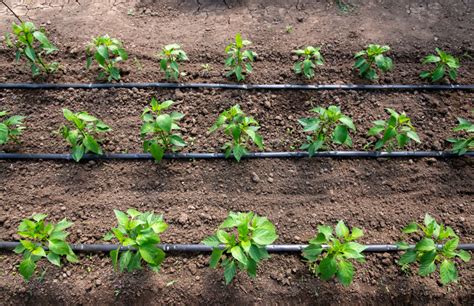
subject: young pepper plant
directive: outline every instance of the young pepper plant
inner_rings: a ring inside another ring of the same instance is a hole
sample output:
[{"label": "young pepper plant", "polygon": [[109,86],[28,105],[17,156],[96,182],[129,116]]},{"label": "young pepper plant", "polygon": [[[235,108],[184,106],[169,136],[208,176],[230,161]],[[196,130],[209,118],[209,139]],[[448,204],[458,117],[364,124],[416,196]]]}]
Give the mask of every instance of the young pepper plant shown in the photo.
[{"label": "young pepper plant", "polygon": [[228,217],[219,227],[216,234],[205,239],[201,242],[214,248],[210,260],[210,268],[216,268],[220,263],[224,270],[225,283],[229,284],[237,273],[237,269],[246,271],[250,277],[255,278],[256,276],[258,263],[264,259],[270,258],[265,246],[274,242],[278,237],[276,233],[274,225],[265,217],[261,217],[251,212],[247,213],[238,213],[230,212]]},{"label": "young pepper plant", "polygon": [[[420,139],[415,129],[411,123],[411,120],[405,113],[399,114],[392,109],[388,108],[386,110],[390,115],[389,121],[379,120],[373,122],[374,126],[367,132],[369,136],[380,137],[375,144],[375,150],[378,150],[386,146],[388,151],[392,151],[397,146],[402,149],[412,140],[420,144]],[[366,147],[371,146],[372,142],[369,142]]]},{"label": "young pepper plant", "polygon": [[86,67],[89,69],[92,64],[93,59],[95,59],[99,67],[103,70],[99,74],[99,79],[105,79],[106,77],[109,82],[113,80],[119,81],[121,77],[119,68],[117,68],[116,64],[122,61],[126,61],[128,59],[128,55],[121,43],[118,39],[110,38],[107,34],[93,39],[86,48],[87,59],[86,60]]},{"label": "young pepper plant", "polygon": [[376,68],[380,69],[383,72],[387,72],[393,68],[393,63],[392,59],[383,54],[390,50],[390,46],[382,46],[375,44],[369,44],[366,49],[359,52],[354,55],[356,61],[353,68],[359,69],[359,75],[364,78],[371,80],[374,80],[378,78]]},{"label": "young pepper plant", "polygon": [[176,44],[171,44],[165,46],[158,55],[160,59],[160,69],[165,72],[166,79],[174,78],[176,81],[180,75],[179,71],[179,67],[178,62],[188,60],[186,53],[181,49],[180,45]]},{"label": "young pepper plant", "polygon": [[225,152],[226,159],[232,155],[238,161],[248,153],[246,146],[247,146],[247,142],[250,138],[260,149],[263,149],[263,139],[261,135],[257,133],[260,127],[257,121],[251,117],[247,117],[238,104],[233,106],[229,109],[221,113],[217,120],[209,130],[210,134],[220,128],[222,128],[227,136],[232,137],[232,141],[225,143],[222,148]]},{"label": "young pepper plant", "polygon": [[[466,263],[472,258],[468,251],[462,250],[457,251],[457,247],[459,243],[459,238],[454,232],[452,228],[448,226],[446,227],[442,224],[438,224],[435,219],[426,213],[423,224],[412,222],[401,231],[406,234],[417,233],[421,229],[422,238],[416,244],[414,248],[410,248],[408,242],[401,242],[397,244],[398,248],[406,251],[400,258],[399,262],[403,270],[407,270],[410,264],[417,262],[419,263],[419,276],[427,276],[435,272],[439,262],[440,279],[442,284],[445,285],[457,280],[458,274],[454,258],[458,257]],[[444,243],[442,247],[437,246]]]},{"label": "young pepper plant", "polygon": [[230,70],[226,73],[226,77],[231,77],[229,76],[235,75],[238,81],[241,81],[245,79],[245,74],[248,74],[252,72],[253,68],[251,64],[255,59],[257,55],[256,53],[250,50],[243,50],[243,48],[251,44],[251,42],[247,40],[243,40],[240,33],[236,33],[235,42],[231,43],[224,49],[228,56],[225,62],[225,66]]},{"label": "young pepper plant", "polygon": [[317,65],[323,65],[324,61],[323,57],[320,52],[320,47],[314,48],[316,47],[308,46],[302,50],[300,49],[292,51],[299,57],[303,59],[295,63],[293,68],[296,74],[304,74],[306,78],[311,79],[315,76],[314,69]]},{"label": "young pepper plant", "polygon": [[459,123],[458,126],[453,129],[453,131],[458,132],[463,132],[468,135],[464,137],[454,138],[449,138],[447,141],[453,143],[452,151],[458,155],[462,155],[469,151],[474,149],[474,124],[467,120],[462,118],[457,118]]},{"label": "young pepper plant", "polygon": [[[29,62],[33,77],[35,77],[43,73],[49,74],[56,72],[59,67],[58,62],[53,62],[49,63],[44,60],[43,56],[48,55],[58,50],[48,39],[44,30],[37,30],[35,26],[32,22],[25,22],[20,24],[12,23],[12,33],[7,33],[5,36],[5,42],[6,46],[16,51],[16,61],[18,62],[21,57],[25,57]],[[15,41],[13,41],[11,36],[15,36]]]},{"label": "young pepper plant", "polygon": [[330,226],[318,225],[318,233],[314,238],[309,241],[309,245],[303,250],[303,257],[308,261],[310,270],[314,274],[324,280],[328,280],[336,276],[339,281],[345,286],[349,286],[352,282],[355,270],[350,260],[355,260],[361,262],[366,262],[362,253],[366,247],[354,241],[363,236],[363,231],[355,226],[351,232],[341,219],[335,227],[335,232],[336,236],[333,235],[333,231]]},{"label": "young pepper plant", "polygon": [[352,145],[352,140],[349,134],[349,130],[355,131],[356,129],[351,118],[342,114],[340,108],[337,106],[329,106],[327,109],[322,107],[317,107],[311,110],[311,111],[319,115],[318,117],[312,118],[302,118],[297,121],[302,125],[305,132],[311,132],[312,134],[307,136],[307,142],[301,146],[301,149],[308,151],[309,156],[313,156],[316,151],[330,147],[332,143],[339,145],[345,145],[351,147]]},{"label": "young pepper plant", "polygon": [[15,115],[7,118],[6,117],[8,113],[7,111],[0,111],[0,145],[4,145],[11,141],[16,142],[14,143],[19,143],[19,136],[21,136],[22,132],[25,128],[23,121],[26,117],[22,116]]},{"label": "young pepper plant", "polygon": [[455,81],[457,77],[457,70],[459,69],[460,65],[459,59],[443,51],[438,48],[435,48],[437,55],[430,54],[423,59],[422,64],[428,64],[432,63],[436,65],[434,69],[430,71],[423,71],[420,75],[421,79],[430,78],[432,82],[436,82],[442,79],[445,76],[446,72],[451,80]]},{"label": "young pepper plant", "polygon": [[[110,256],[115,270],[131,272],[142,268],[142,260],[148,264],[148,266],[152,271],[159,272],[160,267],[165,258],[165,252],[155,245],[161,242],[160,235],[169,227],[163,220],[163,215],[156,215],[152,212],[148,212],[142,213],[134,209],[128,209],[126,214],[118,210],[114,210],[118,223],[118,227],[114,228],[103,237],[104,240],[108,241],[114,238],[118,240],[120,244],[119,248],[110,252]],[[130,249],[123,252],[119,251],[121,247],[126,247]]]},{"label": "young pepper plant", "polygon": [[96,135],[99,133],[104,133],[112,130],[111,128],[102,121],[90,115],[86,112],[80,112],[74,113],[67,109],[63,109],[63,112],[65,119],[72,123],[74,127],[70,127],[64,124],[60,129],[59,132],[62,136],[72,147],[72,157],[77,163],[81,160],[84,154],[90,152],[101,155],[104,154],[99,143],[101,141],[96,139]]},{"label": "young pepper plant", "polygon": [[23,219],[18,228],[18,234],[23,238],[18,246],[13,250],[18,254],[23,254],[23,259],[19,266],[19,272],[26,281],[30,280],[34,273],[36,268],[36,263],[43,257],[47,258],[50,263],[57,266],[61,266],[61,257],[65,257],[67,261],[74,263],[78,262],[78,258],[67,243],[66,239],[69,234],[65,230],[74,224],[64,219],[56,224],[45,222],[46,214],[36,214],[30,219]]},{"label": "young pepper plant", "polygon": [[177,112],[172,112],[169,114],[164,114],[163,112],[173,105],[174,101],[168,100],[160,103],[153,97],[151,103],[151,108],[146,107],[142,115],[143,124],[140,133],[143,140],[144,140],[143,145],[144,152],[150,152],[156,162],[160,162],[166,152],[170,151],[174,152],[186,145],[180,134],[173,132],[180,129],[177,122],[184,117],[184,114]]}]

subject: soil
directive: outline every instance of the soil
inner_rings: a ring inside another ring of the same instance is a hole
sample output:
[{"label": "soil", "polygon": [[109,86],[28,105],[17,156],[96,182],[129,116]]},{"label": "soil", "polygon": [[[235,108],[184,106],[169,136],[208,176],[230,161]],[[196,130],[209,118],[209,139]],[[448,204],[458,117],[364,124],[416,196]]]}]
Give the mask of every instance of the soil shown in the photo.
[{"label": "soil", "polygon": [[[400,239],[399,230],[411,220],[421,220],[426,212],[454,228],[464,243],[474,243],[474,165],[471,157],[450,160],[422,159],[339,160],[327,159],[219,161],[166,161],[158,165],[148,161],[71,163],[39,161],[20,162],[0,161],[0,241],[18,240],[16,229],[21,219],[43,211],[55,222],[65,217],[75,222],[69,241],[76,243],[101,243],[101,237],[116,222],[111,210],[133,208],[163,213],[170,227],[162,237],[165,243],[198,243],[215,230],[229,211],[253,211],[266,216],[276,225],[279,236],[277,243],[304,243],[313,236],[318,224],[333,224],[341,219],[364,230],[363,243],[394,243]],[[351,71],[352,55],[371,41],[390,45],[396,69],[380,78],[379,83],[419,83],[420,59],[440,46],[463,58],[458,83],[471,85],[474,81],[472,3],[465,1],[350,1],[355,7],[348,13],[342,13],[333,1],[113,1],[32,1],[12,5],[22,18],[46,26],[50,38],[64,52],[50,57],[61,62],[63,72],[37,81],[58,82],[94,82],[98,70],[86,70],[83,49],[92,36],[107,33],[123,40],[132,58],[123,65],[123,82],[164,81],[154,55],[162,45],[174,42],[180,43],[191,61],[181,64],[187,82],[232,82],[224,78],[223,49],[237,30],[253,42],[253,50],[260,54],[247,83],[302,83],[307,81],[293,75],[291,50],[309,44],[321,46],[327,64],[317,69],[315,83],[367,83]],[[241,273],[230,286],[223,285],[223,271],[208,269],[208,255],[169,254],[159,274],[145,270],[131,274],[115,274],[106,254],[81,254],[81,263],[57,268],[42,262],[39,270],[46,269],[44,276],[26,284],[16,270],[21,257],[9,252],[0,252],[0,304],[302,304],[473,304],[473,262],[459,265],[459,282],[444,288],[434,277],[422,278],[413,271],[406,274],[397,267],[398,253],[368,254],[366,264],[358,264],[354,282],[348,289],[333,281],[325,282],[312,277],[299,255],[276,254],[259,266],[257,279],[253,280]],[[207,90],[70,90],[62,91],[0,91],[0,108],[29,117],[21,145],[10,145],[0,149],[12,152],[67,152],[68,146],[55,133],[64,122],[61,109],[85,110],[109,123],[114,131],[105,137],[104,150],[108,152],[140,152],[140,114],[152,97],[176,100],[175,110],[187,114],[180,124],[188,145],[184,152],[216,152],[225,140],[220,133],[208,135],[207,130],[221,111],[236,103],[260,122],[266,151],[296,151],[305,138],[296,119],[312,115],[309,111],[313,106],[339,104],[343,112],[353,118],[358,130],[352,135],[355,149],[360,150],[369,140],[365,134],[373,120],[387,118],[383,108],[391,107],[410,116],[423,142],[409,148],[419,150],[449,150],[450,146],[444,139],[451,137],[457,117],[473,118],[473,92],[237,91]],[[0,82],[31,82],[30,72],[23,62],[15,64],[11,51],[0,48]],[[0,30],[5,31],[14,18],[0,7]],[[213,68],[208,74],[201,70],[202,63],[209,63]],[[291,34],[284,31],[289,24],[293,27]]]}]

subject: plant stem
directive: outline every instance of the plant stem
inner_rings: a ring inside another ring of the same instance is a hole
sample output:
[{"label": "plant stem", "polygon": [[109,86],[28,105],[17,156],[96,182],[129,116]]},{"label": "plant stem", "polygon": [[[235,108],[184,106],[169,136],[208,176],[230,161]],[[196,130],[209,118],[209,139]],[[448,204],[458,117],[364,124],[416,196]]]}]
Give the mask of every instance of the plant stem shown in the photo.
[{"label": "plant stem", "polygon": [[23,22],[19,16],[2,0],[0,0],[0,4],[1,2],[15,17],[21,22],[19,23],[23,23]]}]

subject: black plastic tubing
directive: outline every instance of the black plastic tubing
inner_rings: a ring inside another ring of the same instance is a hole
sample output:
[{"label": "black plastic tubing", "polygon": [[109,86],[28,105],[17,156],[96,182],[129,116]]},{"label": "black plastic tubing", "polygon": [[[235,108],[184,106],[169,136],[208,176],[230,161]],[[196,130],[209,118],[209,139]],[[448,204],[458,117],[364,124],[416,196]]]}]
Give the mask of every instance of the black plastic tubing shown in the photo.
[{"label": "black plastic tubing", "polygon": [[318,85],[296,84],[228,84],[206,83],[64,83],[60,84],[50,83],[0,83],[0,89],[46,90],[57,90],[73,88],[74,89],[100,89],[123,88],[136,88],[140,89],[144,88],[183,89],[197,88],[218,89],[251,90],[406,90],[431,90],[435,91],[450,90],[474,90],[474,85],[453,84],[449,85],[416,84],[412,85],[396,84],[381,85],[369,84],[322,84]]},{"label": "black plastic tubing", "polygon": [[[406,151],[384,152],[348,151],[326,151],[314,153],[313,157],[344,158],[455,158],[464,156],[469,157],[474,157],[474,151],[466,152],[464,155],[460,156],[451,152],[439,151]],[[14,153],[0,153],[0,160],[74,160],[70,154],[15,153]],[[112,153],[103,155],[85,154],[82,159],[85,161],[92,160],[154,160],[150,154],[142,153],[135,154],[129,153]],[[264,158],[300,158],[309,157],[308,152],[256,152],[247,154],[243,158],[251,159]],[[163,159],[226,159],[224,153],[171,153],[164,155]]]},{"label": "black plastic tubing", "polygon": [[[201,253],[205,253],[212,252],[213,248],[202,244],[159,244],[158,247],[167,252]],[[120,245],[112,244],[71,244],[72,250],[76,252],[89,252],[94,253],[103,252],[107,252],[118,249]],[[266,247],[269,253],[289,253],[300,252],[308,245],[300,244],[281,244],[277,245],[269,245]],[[376,253],[377,252],[393,252],[402,251],[396,245],[388,244],[372,244],[370,245],[366,245],[364,252]],[[21,243],[18,242],[0,242],[0,250],[12,250]],[[474,251],[474,243],[469,244],[459,244],[458,249]],[[120,250],[125,251],[131,249],[127,247],[121,247]],[[437,245],[438,248],[442,248],[444,245]],[[414,249],[414,244],[409,247]]]}]

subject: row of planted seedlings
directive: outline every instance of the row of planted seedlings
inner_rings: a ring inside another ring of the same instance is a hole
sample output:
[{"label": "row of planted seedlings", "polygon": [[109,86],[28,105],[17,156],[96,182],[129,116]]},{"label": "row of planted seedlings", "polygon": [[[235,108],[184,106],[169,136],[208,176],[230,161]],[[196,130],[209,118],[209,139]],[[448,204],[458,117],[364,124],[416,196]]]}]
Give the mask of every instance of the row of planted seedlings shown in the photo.
[{"label": "row of planted seedlings", "polygon": [[[260,262],[270,257],[266,247],[276,241],[278,237],[275,227],[266,217],[259,216],[252,212],[244,213],[231,212],[213,235],[204,239],[202,243],[213,248],[209,263],[211,268],[223,267],[226,285],[230,283],[239,270],[246,271],[251,278],[257,277],[257,267]],[[427,276],[439,269],[440,282],[445,285],[458,280],[458,271],[456,265],[463,261],[468,263],[472,257],[468,251],[458,249],[459,237],[451,227],[440,224],[427,213],[422,224],[413,222],[402,229],[403,241],[396,243],[397,249],[404,252],[398,261],[401,268],[407,275],[411,268],[410,265],[418,265],[418,275]],[[140,270],[143,263],[152,270],[158,272],[165,258],[165,251],[158,245],[161,241],[160,236],[168,227],[162,216],[149,212],[142,213],[134,209],[128,209],[126,213],[118,210],[114,210],[119,226],[110,230],[103,238],[106,242],[114,239],[119,242],[116,249],[109,252],[114,270],[122,272]],[[303,259],[307,264],[310,272],[324,280],[329,280],[335,277],[345,286],[350,286],[356,272],[352,261],[365,262],[364,251],[367,247],[357,242],[364,234],[362,229],[355,227],[350,230],[341,219],[333,230],[331,226],[319,225],[318,232],[301,251]],[[28,282],[35,273],[37,262],[45,257],[52,265],[61,266],[61,260],[75,263],[79,261],[71,246],[66,241],[69,234],[66,230],[74,224],[65,218],[56,224],[45,222],[47,214],[36,214],[30,218],[22,220],[18,228],[18,235],[23,238],[13,251],[24,256],[18,268],[20,273]],[[404,234],[415,234],[416,245],[411,246]]]},{"label": "row of planted seedlings", "polygon": [[[150,106],[146,107],[141,116],[143,123],[140,132],[143,143],[143,149],[145,153],[150,153],[156,162],[160,162],[166,152],[175,152],[187,145],[180,132],[179,121],[185,115],[176,111],[165,113],[175,102],[168,100],[160,103],[153,97]],[[355,131],[356,127],[351,118],[343,114],[338,106],[333,105],[326,108],[318,107],[311,110],[317,116],[310,118],[302,118],[298,120],[305,132],[310,133],[300,149],[307,150],[310,157],[320,150],[326,150],[339,146],[352,147],[352,139],[349,131]],[[260,126],[254,118],[246,116],[238,104],[221,113],[214,124],[209,130],[211,133],[221,128],[230,139],[222,148],[225,153],[226,158],[232,156],[238,161],[248,153],[248,144],[251,140],[260,150],[264,149],[263,137],[258,133]],[[72,147],[71,155],[75,161],[80,161],[86,153],[103,154],[98,134],[111,131],[110,126],[85,111],[74,113],[67,109],[63,109],[64,118],[72,124],[60,127],[58,134],[62,136]],[[367,134],[374,139],[365,145],[366,150],[370,149],[391,151],[397,148],[403,149],[412,141],[421,142],[409,117],[404,113],[399,114],[394,109],[386,109],[390,118],[386,120],[378,120],[373,122],[373,127],[368,130]],[[453,143],[452,151],[457,154],[462,155],[469,151],[474,149],[474,124],[465,118],[458,118],[458,124],[453,131],[463,133],[457,138],[450,138],[446,141]],[[3,110],[0,114],[0,145],[5,144],[10,141],[19,142],[19,137],[25,128],[24,123],[25,117],[16,115],[7,117],[7,112]]]},{"label": "row of planted seedlings", "polygon": [[[16,61],[23,57],[29,62],[33,76],[37,76],[43,73],[49,74],[57,71],[61,67],[58,62],[47,63],[44,56],[59,50],[48,40],[44,29],[37,29],[33,23],[29,22],[19,24],[13,23],[12,32],[5,35],[5,45],[16,51]],[[93,39],[86,49],[86,67],[90,68],[94,60],[101,69],[98,79],[103,80],[120,80],[121,74],[117,64],[128,59],[128,54],[124,48],[122,42],[115,38],[104,35]],[[374,80],[378,78],[378,73],[384,73],[393,69],[393,60],[385,54],[391,49],[388,45],[369,44],[366,49],[354,54],[355,61],[353,68],[359,70],[359,76],[369,80]],[[225,65],[227,69],[226,77],[234,77],[239,81],[244,80],[246,75],[253,71],[252,63],[259,56],[254,51],[247,49],[251,42],[242,38],[239,32],[235,37],[235,41],[225,47],[226,58]],[[455,82],[460,64],[460,59],[436,47],[436,54],[429,54],[422,60],[422,64],[435,64],[434,69],[419,73],[422,79],[430,79],[433,83],[441,80],[446,76]],[[325,62],[320,47],[307,46],[303,49],[291,51],[299,58],[292,68],[297,75],[303,75],[308,79],[312,79],[315,75],[315,68]],[[166,45],[158,55],[160,63],[160,69],[164,72],[167,79],[178,80],[181,74],[178,62],[187,61],[188,57],[178,44]],[[202,70],[209,71],[213,68],[208,64],[202,64]]]}]

